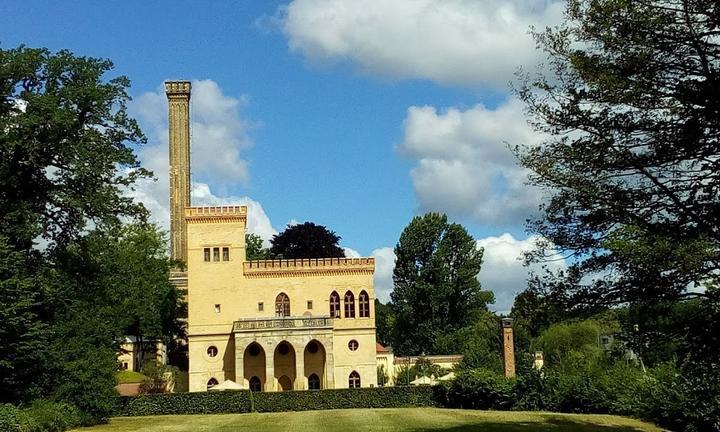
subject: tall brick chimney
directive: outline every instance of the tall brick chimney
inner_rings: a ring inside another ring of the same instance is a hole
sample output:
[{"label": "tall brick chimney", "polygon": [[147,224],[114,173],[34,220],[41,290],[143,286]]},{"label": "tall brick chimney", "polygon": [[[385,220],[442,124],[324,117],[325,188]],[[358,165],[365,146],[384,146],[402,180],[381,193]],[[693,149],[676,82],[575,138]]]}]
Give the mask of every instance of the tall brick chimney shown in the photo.
[{"label": "tall brick chimney", "polygon": [[169,169],[170,191],[170,253],[172,259],[187,263],[187,248],[186,244],[187,230],[184,214],[185,208],[190,206],[190,127],[189,106],[191,91],[191,83],[187,81],[165,81],[165,89],[168,100],[169,116]]},{"label": "tall brick chimney", "polygon": [[513,329],[513,318],[502,318],[501,322],[503,343],[504,371],[505,378],[511,378],[516,375],[515,366],[514,340]]}]

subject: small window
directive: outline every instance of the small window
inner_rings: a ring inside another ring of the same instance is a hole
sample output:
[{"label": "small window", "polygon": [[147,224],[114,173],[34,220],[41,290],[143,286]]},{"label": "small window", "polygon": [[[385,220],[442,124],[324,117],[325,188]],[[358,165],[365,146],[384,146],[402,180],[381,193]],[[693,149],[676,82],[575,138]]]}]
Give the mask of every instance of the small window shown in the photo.
[{"label": "small window", "polygon": [[276,317],[286,317],[290,316],[290,301],[288,296],[284,293],[280,293],[276,298],[275,309],[275,313]]},{"label": "small window", "polygon": [[349,379],[349,388],[360,388],[360,378],[359,374],[355,371],[354,371],[350,374]]},{"label": "small window", "polygon": [[340,308],[340,295],[335,291],[331,293],[329,302],[330,304],[330,318],[340,318],[341,309]]},{"label": "small window", "polygon": [[362,318],[370,318],[370,306],[369,297],[366,291],[362,290],[359,296],[359,316]]},{"label": "small window", "polygon": [[308,310],[312,310],[313,308],[313,302],[312,300],[308,300],[307,303],[307,308]]},{"label": "small window", "polygon": [[355,351],[358,349],[359,345],[358,341],[353,339],[348,342],[348,347],[351,351]]},{"label": "small window", "polygon": [[355,318],[355,302],[353,293],[351,291],[347,291],[345,295],[344,300],[345,318]]},{"label": "small window", "polygon": [[203,249],[204,255],[204,260],[205,262],[209,262],[211,259],[211,257],[210,248],[205,248]]},{"label": "small window", "polygon": [[264,303],[262,302],[258,302],[257,306],[257,310],[260,311],[264,311]]},{"label": "small window", "polygon": [[127,370],[129,366],[128,363],[129,362],[124,362],[123,365],[122,369],[123,368],[125,370]]},{"label": "small window", "polygon": [[218,353],[218,351],[217,347],[213,346],[211,346],[207,348],[207,355],[212,358],[216,357]]},{"label": "small window", "polygon": [[217,385],[218,385],[218,381],[214,378],[211,378],[207,383],[207,390],[209,390],[213,387]]},{"label": "small window", "polygon": [[318,352],[319,350],[319,348],[317,342],[313,341],[312,341],[307,345],[307,349],[309,353],[314,354]]},{"label": "small window", "polygon": [[248,354],[249,352],[250,356],[254,357],[258,356],[261,352],[261,348],[260,347],[257,343],[254,343],[250,345],[248,349]]},{"label": "small window", "polygon": [[220,249],[218,248],[213,248],[213,261],[220,261]]},{"label": "small window", "polygon": [[216,304],[214,305],[215,311],[215,313],[220,313],[221,311],[221,306],[220,304]]},{"label": "small window", "polygon": [[223,247],[222,250],[222,260],[225,261],[229,261],[229,248],[227,247]]},{"label": "small window", "polygon": [[319,390],[320,388],[320,380],[318,375],[314,373],[308,377],[308,389],[311,390]]},{"label": "small window", "polygon": [[261,392],[262,390],[261,382],[258,376],[252,376],[249,383],[250,387],[250,390],[254,392]]}]

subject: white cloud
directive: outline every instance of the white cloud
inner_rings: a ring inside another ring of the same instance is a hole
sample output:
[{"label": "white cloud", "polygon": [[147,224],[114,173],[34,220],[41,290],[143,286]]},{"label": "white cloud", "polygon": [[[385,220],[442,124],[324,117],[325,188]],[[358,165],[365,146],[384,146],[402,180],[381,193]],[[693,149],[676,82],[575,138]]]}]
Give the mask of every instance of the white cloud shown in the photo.
[{"label": "white cloud", "polygon": [[373,250],[371,254],[375,259],[374,289],[376,297],[383,303],[387,303],[390,299],[390,294],[393,289],[393,281],[392,276],[396,258],[392,247],[384,247]]},{"label": "white cloud", "polygon": [[518,164],[508,145],[540,143],[540,136],[526,123],[523,113],[523,103],[513,97],[493,110],[480,105],[464,111],[452,108],[440,113],[433,106],[410,107],[404,123],[404,138],[399,151],[418,162],[410,172],[421,211],[439,211],[464,220],[505,226],[521,224],[536,210],[541,198],[539,190],[526,185],[528,171]]},{"label": "white cloud", "polygon": [[541,28],[561,22],[565,2],[548,0],[446,0],[441,2],[430,0],[370,0],[366,1],[346,0],[294,0],[268,21],[280,27],[287,37],[290,50],[299,53],[311,62],[320,63],[350,61],[365,73],[394,78],[414,78],[427,79],[446,84],[475,85],[482,84],[504,87],[518,66],[531,66],[537,64],[541,57],[529,32],[531,26]]},{"label": "white cloud", "polygon": [[345,253],[345,257],[350,258],[360,258],[361,254],[357,251],[351,248],[347,247],[343,247],[344,253]]},{"label": "white cloud", "polygon": [[[523,240],[514,238],[511,234],[506,233],[496,237],[492,236],[477,240],[477,246],[484,248],[484,256],[482,268],[478,277],[484,290],[489,290],[494,292],[496,300],[493,309],[500,312],[507,312],[511,309],[515,296],[526,288],[529,271],[539,272],[541,265],[533,265],[525,267],[522,260],[523,253],[534,248],[540,237],[536,236],[531,236]],[[550,269],[555,270],[566,267],[566,262],[557,254],[546,264]]]},{"label": "white cloud", "polygon": [[193,205],[201,205],[213,206],[224,205],[245,205],[248,207],[247,226],[248,233],[258,234],[264,241],[264,247],[271,247],[269,240],[279,232],[273,227],[269,218],[260,203],[246,196],[226,196],[222,197],[214,195],[208,185],[204,183],[193,183],[192,192],[192,197]]},{"label": "white cloud", "polygon": [[[248,206],[248,231],[260,235],[268,246],[269,240],[276,231],[259,203],[247,197],[215,195],[209,184],[224,186],[234,183],[246,183],[248,179],[247,162],[241,158],[241,152],[252,145],[248,132],[248,122],[241,117],[240,108],[245,102],[245,98],[235,98],[225,95],[217,84],[209,79],[192,82],[191,111],[191,131],[192,135],[191,150],[193,180],[200,178],[206,182],[193,181],[191,195],[192,205],[214,205],[235,204]],[[167,100],[163,89],[153,92],[144,93],[133,102],[131,109],[142,124],[149,138],[149,144],[139,149],[139,156],[144,167],[154,172],[157,181],[145,180],[138,183],[131,195],[144,204],[151,213],[152,219],[168,230],[169,226],[168,130],[167,117]]]}]

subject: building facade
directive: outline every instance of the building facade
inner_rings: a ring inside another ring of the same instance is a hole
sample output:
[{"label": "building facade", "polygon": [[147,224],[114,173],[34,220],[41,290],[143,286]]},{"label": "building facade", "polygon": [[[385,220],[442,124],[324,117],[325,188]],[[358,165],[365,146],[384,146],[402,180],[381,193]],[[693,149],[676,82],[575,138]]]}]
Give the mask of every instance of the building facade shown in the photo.
[{"label": "building facade", "polygon": [[243,206],[189,207],[189,123],[190,82],[172,81],[165,83],[169,104],[169,121],[171,220],[172,255],[185,263],[185,269],[172,272],[171,279],[182,289],[186,288],[189,371],[189,391],[204,391],[229,379],[254,391],[273,391],[377,386],[377,375],[373,276],[374,258],[324,258],[305,260],[247,261],[246,254],[247,207]]}]

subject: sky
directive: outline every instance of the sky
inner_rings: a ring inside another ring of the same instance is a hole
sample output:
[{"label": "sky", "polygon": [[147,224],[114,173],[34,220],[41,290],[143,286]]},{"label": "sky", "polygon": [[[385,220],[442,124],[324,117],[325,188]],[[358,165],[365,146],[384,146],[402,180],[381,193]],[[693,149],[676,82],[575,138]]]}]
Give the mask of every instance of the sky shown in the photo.
[{"label": "sky", "polygon": [[[478,277],[484,288],[495,292],[494,311],[509,311],[514,295],[525,289],[528,270],[519,257],[539,239],[525,225],[546,196],[527,183],[527,173],[509,149],[516,145],[541,143],[542,137],[527,124],[523,105],[509,89],[518,66],[531,73],[545,60],[529,33],[531,27],[541,29],[561,22],[564,3],[550,0],[417,0],[167,1],[3,1],[0,5],[0,48],[7,49],[21,45],[69,50],[78,55],[112,59],[116,68],[107,77],[125,75],[132,81],[130,110],[149,139],[147,144],[135,150],[144,166],[154,171],[157,181],[140,183],[133,194],[150,209],[155,220],[168,227],[167,130],[167,102],[161,85],[168,79],[192,80],[191,110],[193,205],[244,204],[249,206],[248,229],[267,240],[290,224],[309,221],[324,225],[339,234],[347,255],[376,257],[375,296],[386,302],[392,289],[393,250],[404,227],[416,216],[431,211],[446,213],[451,221],[463,224],[484,250],[484,265]],[[564,266],[560,259],[551,265]]]}]

